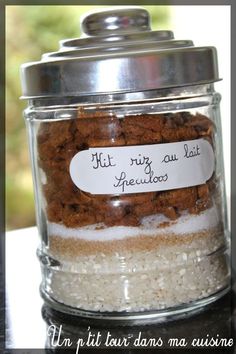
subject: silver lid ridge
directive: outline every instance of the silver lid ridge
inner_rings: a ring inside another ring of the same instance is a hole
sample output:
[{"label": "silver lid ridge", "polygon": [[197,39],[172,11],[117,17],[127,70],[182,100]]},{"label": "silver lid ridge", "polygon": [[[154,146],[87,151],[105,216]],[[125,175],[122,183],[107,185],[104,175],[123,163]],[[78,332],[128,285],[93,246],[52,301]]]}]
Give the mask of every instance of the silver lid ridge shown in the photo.
[{"label": "silver lid ridge", "polygon": [[149,14],[145,9],[137,7],[126,7],[99,11],[90,13],[81,20],[82,37],[60,41],[60,50],[56,52],[43,54],[41,61],[22,64],[21,69],[21,75],[23,98],[65,97],[102,95],[135,92],[209,83],[219,80],[216,49],[212,47],[195,47],[191,40],[175,40],[172,31],[151,31]]}]

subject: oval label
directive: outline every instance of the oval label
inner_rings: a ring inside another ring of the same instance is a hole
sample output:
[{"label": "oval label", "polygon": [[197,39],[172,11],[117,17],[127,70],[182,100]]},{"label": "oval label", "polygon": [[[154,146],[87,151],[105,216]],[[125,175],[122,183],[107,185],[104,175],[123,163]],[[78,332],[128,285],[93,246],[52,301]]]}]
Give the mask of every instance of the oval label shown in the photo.
[{"label": "oval label", "polygon": [[202,138],[200,139],[172,143],[158,144],[115,147],[97,148],[92,148],[78,152],[72,159],[70,165],[70,175],[74,184],[80,189],[91,194],[122,194],[137,193],[168,190],[187,187],[204,184],[213,175],[215,164],[215,159],[213,150],[211,144],[206,140]]}]

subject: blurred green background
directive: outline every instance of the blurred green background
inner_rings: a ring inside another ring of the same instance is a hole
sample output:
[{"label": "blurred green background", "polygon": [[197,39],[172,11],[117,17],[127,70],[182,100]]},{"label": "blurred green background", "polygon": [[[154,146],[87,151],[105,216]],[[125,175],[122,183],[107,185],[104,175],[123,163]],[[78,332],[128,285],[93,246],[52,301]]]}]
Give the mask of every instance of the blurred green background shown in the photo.
[{"label": "blurred green background", "polygon": [[[22,114],[23,111],[26,107],[26,102],[19,100],[21,93],[21,88],[19,74],[19,68],[22,63],[33,61],[38,61],[43,53],[50,52],[58,50],[58,43],[60,39],[80,37],[79,19],[81,15],[91,10],[106,7],[104,6],[7,6],[6,11],[6,124],[6,225],[8,230],[13,229],[31,226],[35,224],[34,200],[26,131]],[[143,6],[150,12],[152,20],[152,28],[156,30],[159,29],[168,29],[170,21],[170,11],[168,6]]]}]

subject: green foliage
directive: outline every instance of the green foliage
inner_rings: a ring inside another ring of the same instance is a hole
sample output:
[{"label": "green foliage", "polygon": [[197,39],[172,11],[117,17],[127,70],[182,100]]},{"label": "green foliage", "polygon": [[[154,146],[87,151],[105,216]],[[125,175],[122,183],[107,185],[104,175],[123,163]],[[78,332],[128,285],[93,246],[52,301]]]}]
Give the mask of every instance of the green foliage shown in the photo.
[{"label": "green foliage", "polygon": [[[7,175],[6,173],[7,225],[8,229],[31,226],[35,223],[34,210],[33,191],[26,135],[26,131],[23,119],[22,112],[26,106],[25,102],[19,99],[21,95],[21,89],[19,75],[19,68],[22,63],[40,60],[42,54],[47,52],[58,51],[58,41],[67,38],[80,37],[79,20],[80,16],[88,11],[104,7],[105,6],[8,6],[6,9],[6,118],[6,130],[7,134],[6,147],[6,151],[7,155],[6,159]],[[168,17],[169,9],[165,6],[143,6],[151,13],[153,29],[167,29]]]}]

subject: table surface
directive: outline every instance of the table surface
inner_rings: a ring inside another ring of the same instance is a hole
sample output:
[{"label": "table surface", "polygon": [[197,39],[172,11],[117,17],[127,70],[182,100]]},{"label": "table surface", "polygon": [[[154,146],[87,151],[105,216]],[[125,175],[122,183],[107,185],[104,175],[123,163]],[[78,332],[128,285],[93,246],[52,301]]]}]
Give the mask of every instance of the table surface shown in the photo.
[{"label": "table surface", "polygon": [[[59,328],[61,324],[68,337],[74,338],[80,334],[81,336],[87,333],[89,323],[84,323],[81,319],[77,319],[54,312],[44,305],[39,293],[39,286],[41,279],[40,267],[36,254],[36,249],[39,243],[39,239],[36,227],[12,231],[6,233],[6,342],[5,344],[6,348],[44,348],[50,346],[48,327],[53,324]],[[210,338],[218,334],[221,338],[231,337],[235,335],[235,301],[234,290],[233,290],[223,298],[210,306],[208,310],[189,318],[159,325],[150,325],[143,327],[126,327],[113,329],[114,336],[137,335],[141,331],[143,336],[149,338],[156,338],[161,337],[167,340],[169,338],[179,338],[189,336],[202,338],[208,334]],[[103,334],[109,329],[96,327],[93,331],[101,331]],[[233,288],[236,286],[234,281]]]}]

